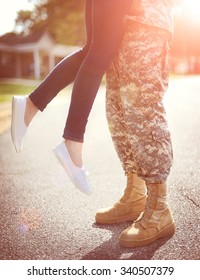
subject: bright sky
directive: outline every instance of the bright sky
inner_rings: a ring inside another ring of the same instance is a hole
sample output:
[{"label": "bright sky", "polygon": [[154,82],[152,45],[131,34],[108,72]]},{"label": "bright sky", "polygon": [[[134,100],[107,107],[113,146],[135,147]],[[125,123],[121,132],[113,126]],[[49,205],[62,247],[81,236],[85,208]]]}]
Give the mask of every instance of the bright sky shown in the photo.
[{"label": "bright sky", "polygon": [[28,1],[30,0],[0,0],[0,36],[8,32],[14,31],[13,30],[15,22],[15,19],[17,15],[17,11],[22,10],[20,9],[27,10],[31,10],[29,9],[33,8],[33,4]]},{"label": "bright sky", "polygon": [[200,0],[181,0],[180,10],[179,8],[178,11],[184,11],[184,15],[189,18],[195,22],[199,23],[200,21]]}]

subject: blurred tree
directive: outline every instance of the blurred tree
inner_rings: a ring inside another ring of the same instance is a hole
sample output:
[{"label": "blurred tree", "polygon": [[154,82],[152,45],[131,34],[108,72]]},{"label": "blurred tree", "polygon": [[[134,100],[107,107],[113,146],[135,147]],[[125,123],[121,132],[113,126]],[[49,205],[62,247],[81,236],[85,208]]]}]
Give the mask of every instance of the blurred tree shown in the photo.
[{"label": "blurred tree", "polygon": [[18,13],[16,21],[16,24],[20,31],[24,32],[28,31],[30,27],[32,22],[31,17],[32,12],[30,11],[28,11],[20,10]]},{"label": "blurred tree", "polygon": [[[76,45],[81,45],[85,40],[84,8],[84,0],[31,0],[35,5],[33,12],[27,11],[19,11],[16,21],[16,25],[20,28],[21,32],[27,33],[39,30],[45,30],[50,33],[57,43]],[[193,18],[189,11],[180,4],[184,2],[182,0],[176,0],[176,8],[177,12],[174,17],[175,24],[174,37],[171,47],[171,52],[174,57],[184,58],[188,60],[193,56],[200,57],[200,23],[199,18]]]},{"label": "blurred tree", "polygon": [[19,11],[16,21],[16,27],[20,28],[21,32],[28,33],[39,30],[44,30],[48,31],[57,43],[69,44],[73,45],[82,44],[85,38],[84,12],[84,1],[82,0],[31,0],[35,2],[35,7],[33,11]]}]

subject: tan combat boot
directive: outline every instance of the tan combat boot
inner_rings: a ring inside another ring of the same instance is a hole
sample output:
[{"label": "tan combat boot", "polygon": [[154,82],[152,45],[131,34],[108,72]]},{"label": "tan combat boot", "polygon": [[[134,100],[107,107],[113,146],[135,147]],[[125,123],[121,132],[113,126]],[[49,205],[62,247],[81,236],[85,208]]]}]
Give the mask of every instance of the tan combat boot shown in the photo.
[{"label": "tan combat boot", "polygon": [[111,207],[107,208],[100,209],[96,214],[96,223],[105,224],[111,224],[118,223],[126,221],[135,221],[144,210],[146,201],[146,188],[145,181],[139,178],[136,174],[130,172],[127,176],[127,186],[121,199]]},{"label": "tan combat boot", "polygon": [[140,218],[129,227],[122,232],[119,239],[120,244],[125,247],[134,247],[147,245],[151,243],[160,238],[169,237],[173,235],[175,231],[175,227],[173,218],[170,210],[168,206],[166,201],[167,193],[167,184],[151,184],[147,186],[148,195],[144,213],[142,214]]}]

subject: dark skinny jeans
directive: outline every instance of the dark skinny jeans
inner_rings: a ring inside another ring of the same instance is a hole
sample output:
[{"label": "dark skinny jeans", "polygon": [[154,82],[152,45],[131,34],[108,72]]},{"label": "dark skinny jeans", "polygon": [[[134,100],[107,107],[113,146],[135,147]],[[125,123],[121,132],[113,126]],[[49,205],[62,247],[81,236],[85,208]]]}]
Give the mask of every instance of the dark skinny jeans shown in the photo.
[{"label": "dark skinny jeans", "polygon": [[105,71],[111,62],[119,46],[122,39],[124,29],[123,22],[123,18],[128,11],[131,1],[132,0],[86,0],[85,14],[86,32],[87,37],[85,46],[81,49],[64,58],[61,62],[58,63],[50,73],[33,92],[29,96],[34,105],[41,111],[43,111],[47,105],[57,94],[61,90],[68,85],[74,82],[72,93],[70,106],[63,135],[63,139],[70,139],[79,142],[83,142],[85,130],[89,114],[91,110],[96,94],[98,90]]}]

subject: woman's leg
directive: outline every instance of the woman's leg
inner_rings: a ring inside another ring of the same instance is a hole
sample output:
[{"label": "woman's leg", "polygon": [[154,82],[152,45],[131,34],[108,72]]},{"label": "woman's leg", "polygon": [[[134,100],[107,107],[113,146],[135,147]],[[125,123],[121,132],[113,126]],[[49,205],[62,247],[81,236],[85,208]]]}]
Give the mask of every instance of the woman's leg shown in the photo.
[{"label": "woman's leg", "polygon": [[109,65],[118,48],[123,35],[123,16],[127,13],[131,0],[117,0],[119,1],[111,0],[110,1],[104,0],[92,0],[92,40],[90,48],[87,55],[82,64],[79,70],[74,83],[70,108],[63,136],[64,138],[79,142],[83,142],[84,134],[89,114],[91,109],[103,75],[106,69]]},{"label": "woman's leg", "polygon": [[85,16],[86,34],[87,38],[86,43],[84,47],[78,51],[66,57],[59,63],[55,67],[50,73],[42,82],[29,96],[27,100],[27,105],[25,117],[25,123],[28,125],[38,110],[43,111],[47,105],[57,94],[61,90],[68,85],[73,82],[76,76],[82,62],[87,54],[88,50],[90,46],[92,33],[91,26],[91,12],[92,0],[86,0],[85,11]]}]

